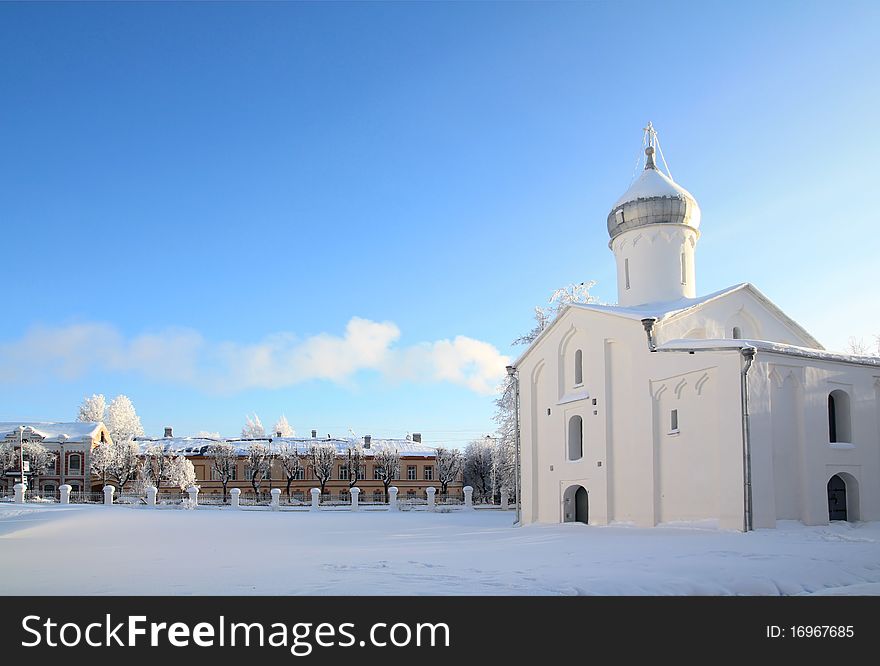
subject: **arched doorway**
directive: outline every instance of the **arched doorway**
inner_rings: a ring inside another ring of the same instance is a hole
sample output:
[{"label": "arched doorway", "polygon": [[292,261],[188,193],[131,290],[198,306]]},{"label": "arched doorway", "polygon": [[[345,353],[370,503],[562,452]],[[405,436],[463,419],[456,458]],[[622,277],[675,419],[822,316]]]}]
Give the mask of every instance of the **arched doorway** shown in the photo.
[{"label": "arched doorway", "polygon": [[829,521],[848,521],[846,487],[846,483],[841,476],[835,474],[828,482],[827,486]]},{"label": "arched doorway", "polygon": [[588,492],[582,485],[572,485],[565,491],[563,499],[563,522],[580,522],[585,524],[589,524],[589,509]]}]

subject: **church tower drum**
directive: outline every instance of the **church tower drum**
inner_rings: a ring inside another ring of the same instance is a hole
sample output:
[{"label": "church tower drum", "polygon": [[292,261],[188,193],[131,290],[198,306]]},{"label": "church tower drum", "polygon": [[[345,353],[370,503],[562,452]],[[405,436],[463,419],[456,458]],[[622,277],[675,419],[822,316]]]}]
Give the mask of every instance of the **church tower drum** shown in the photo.
[{"label": "church tower drum", "polygon": [[649,122],[646,132],[645,166],[643,172],[613,206],[607,220],[610,239],[609,246],[616,256],[618,282],[618,303],[624,307],[696,297],[694,256],[696,244],[699,238],[700,210],[694,197],[672,180],[671,176],[660,171],[654,161],[659,144],[653,127]]}]

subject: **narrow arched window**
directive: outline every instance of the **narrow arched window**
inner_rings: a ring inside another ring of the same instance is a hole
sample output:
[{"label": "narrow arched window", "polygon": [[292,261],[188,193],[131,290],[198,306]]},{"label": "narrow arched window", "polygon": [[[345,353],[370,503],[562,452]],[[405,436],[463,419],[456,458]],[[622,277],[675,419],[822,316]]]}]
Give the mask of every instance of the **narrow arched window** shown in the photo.
[{"label": "narrow arched window", "polygon": [[681,284],[686,286],[687,282],[687,264],[686,253],[682,251],[681,256]]},{"label": "narrow arched window", "polygon": [[733,327],[732,335],[733,339],[742,339],[742,332],[740,328],[741,327],[734,326],[736,327]]},{"label": "narrow arched window", "polygon": [[575,415],[570,418],[568,432],[568,460],[577,460],[583,458],[583,420],[581,416]]},{"label": "narrow arched window", "polygon": [[828,414],[829,442],[834,443],[852,443],[850,403],[850,397],[844,390],[836,389],[829,394],[828,399]]},{"label": "narrow arched window", "polygon": [[582,350],[578,349],[575,353],[574,366],[574,384],[579,385],[583,384],[583,357]]},{"label": "narrow arched window", "polygon": [[625,258],[624,266],[625,280],[625,287],[628,291],[630,288],[630,278],[629,263],[629,259]]}]

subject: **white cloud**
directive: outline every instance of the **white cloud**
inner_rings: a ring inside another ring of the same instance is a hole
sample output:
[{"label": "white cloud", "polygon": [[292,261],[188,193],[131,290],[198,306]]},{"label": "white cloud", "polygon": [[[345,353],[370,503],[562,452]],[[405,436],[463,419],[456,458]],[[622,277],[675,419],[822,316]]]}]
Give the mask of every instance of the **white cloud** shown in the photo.
[{"label": "white cloud", "polygon": [[402,334],[393,322],[376,322],[355,317],[349,321],[342,336],[324,333],[301,339],[290,333],[271,334],[258,343],[212,342],[193,329],[177,328],[141,334],[127,340],[115,326],[103,323],[81,323],[58,327],[33,327],[19,340],[0,344],[0,383],[27,381],[72,380],[94,371],[136,373],[152,380],[196,386],[209,391],[233,391],[254,388],[279,388],[317,379],[348,385],[361,370],[372,370],[393,381],[447,382],[464,386],[480,394],[491,394],[503,377],[508,359],[491,344],[463,336],[404,347],[394,347]]}]

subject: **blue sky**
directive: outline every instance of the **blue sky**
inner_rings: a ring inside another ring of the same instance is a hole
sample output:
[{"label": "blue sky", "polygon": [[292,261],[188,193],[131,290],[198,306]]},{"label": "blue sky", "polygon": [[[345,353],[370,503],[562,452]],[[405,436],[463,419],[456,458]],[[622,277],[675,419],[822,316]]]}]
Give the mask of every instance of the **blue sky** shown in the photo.
[{"label": "blue sky", "polygon": [[880,150],[876,111],[880,103],[880,10],[875,3],[618,3],[0,4],[0,222],[4,231],[4,325],[0,331],[0,419],[71,419],[84,394],[130,395],[148,432],[239,431],[247,413],[257,412],[268,427],[283,412],[298,431],[392,435],[421,430],[428,441],[460,444],[491,429],[491,385],[505,357],[519,354],[509,343],[530,327],[532,308],[559,286],[595,278],[597,296],[612,303],[617,289],[604,223],[609,207],[629,184],[647,119],[657,127],[673,176],[697,197],[704,215],[697,257],[697,292],[705,293],[750,280],[831,349],[880,332],[880,299],[876,298],[877,214],[874,171]]}]

